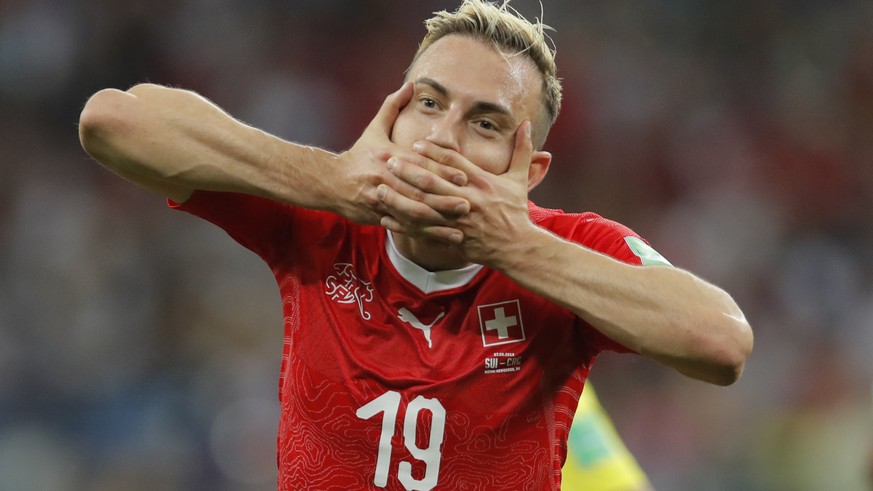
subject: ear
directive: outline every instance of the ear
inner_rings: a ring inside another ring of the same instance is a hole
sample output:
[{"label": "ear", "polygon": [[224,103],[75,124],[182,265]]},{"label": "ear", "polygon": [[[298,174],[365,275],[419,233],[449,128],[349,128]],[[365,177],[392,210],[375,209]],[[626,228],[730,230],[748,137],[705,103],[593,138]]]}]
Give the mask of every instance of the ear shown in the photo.
[{"label": "ear", "polygon": [[529,192],[535,188],[546,176],[552,160],[552,156],[549,152],[543,151],[536,151],[531,156],[531,162],[528,171],[528,190]]}]

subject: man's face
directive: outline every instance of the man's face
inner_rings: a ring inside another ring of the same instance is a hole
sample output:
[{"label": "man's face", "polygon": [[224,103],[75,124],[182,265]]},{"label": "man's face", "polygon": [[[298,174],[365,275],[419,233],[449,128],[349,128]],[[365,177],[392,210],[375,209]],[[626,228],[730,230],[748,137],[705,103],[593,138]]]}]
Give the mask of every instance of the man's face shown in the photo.
[{"label": "man's face", "polygon": [[407,79],[414,82],[414,94],[410,102],[400,113],[393,128],[392,139],[397,144],[409,147],[416,141],[427,140],[443,147],[457,151],[480,168],[495,174],[501,174],[508,169],[514,146],[515,132],[522,121],[530,120],[536,125],[541,108],[541,78],[534,64],[523,56],[504,57],[493,48],[483,42],[466,36],[450,35],[438,40],[423,53],[409,71]]}]

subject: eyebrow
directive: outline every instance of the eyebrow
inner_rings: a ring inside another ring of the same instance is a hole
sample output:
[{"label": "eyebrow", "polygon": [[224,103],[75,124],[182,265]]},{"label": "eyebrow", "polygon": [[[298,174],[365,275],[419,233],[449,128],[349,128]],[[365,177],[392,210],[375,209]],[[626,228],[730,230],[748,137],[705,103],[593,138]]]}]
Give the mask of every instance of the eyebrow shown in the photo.
[{"label": "eyebrow", "polygon": [[[512,113],[506,106],[497,103],[481,101],[477,101],[469,113],[486,114],[493,113],[513,120]],[[436,91],[441,95],[445,97],[449,97],[450,93],[446,87],[435,80],[427,77],[423,77],[414,81],[415,85],[427,85]]]}]

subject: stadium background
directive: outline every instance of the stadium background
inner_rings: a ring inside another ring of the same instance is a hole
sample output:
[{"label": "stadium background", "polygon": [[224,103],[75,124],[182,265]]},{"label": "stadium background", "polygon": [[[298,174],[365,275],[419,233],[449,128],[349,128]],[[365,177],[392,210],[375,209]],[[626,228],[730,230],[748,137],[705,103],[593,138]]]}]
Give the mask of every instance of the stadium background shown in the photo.
[{"label": "stadium background", "polygon": [[[395,89],[423,31],[421,19],[456,2],[368,0],[1,0],[0,9],[0,490],[270,490],[275,478],[276,379],[282,339],[279,299],[267,267],[211,226],[164,207],[161,199],[132,187],[87,160],[76,139],[77,112],[94,90],[149,81],[196,89],[246,121],[293,140],[341,149],[349,146],[387,93]],[[741,381],[726,390],[694,382],[637,357],[605,355],[593,374],[605,406],[658,489],[682,491],[857,491],[869,489],[873,356],[873,3],[866,1],[544,1],[567,99],[547,147],[557,156],[549,177],[533,196],[541,205],[597,212],[633,226],[673,262],[725,287],[737,298],[756,330],[756,347]],[[540,15],[535,1],[514,3],[528,18]]]}]

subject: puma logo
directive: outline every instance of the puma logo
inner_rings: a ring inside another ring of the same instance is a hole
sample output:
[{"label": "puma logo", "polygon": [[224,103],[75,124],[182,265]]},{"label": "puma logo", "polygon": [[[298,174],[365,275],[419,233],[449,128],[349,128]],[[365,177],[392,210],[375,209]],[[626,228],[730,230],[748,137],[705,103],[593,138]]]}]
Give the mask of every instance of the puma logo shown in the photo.
[{"label": "puma logo", "polygon": [[400,320],[409,324],[413,327],[422,331],[428,344],[428,348],[432,348],[431,327],[437,323],[445,314],[445,312],[440,312],[438,316],[429,324],[425,324],[419,321],[417,317],[405,308],[400,308],[398,312],[398,317]]}]

